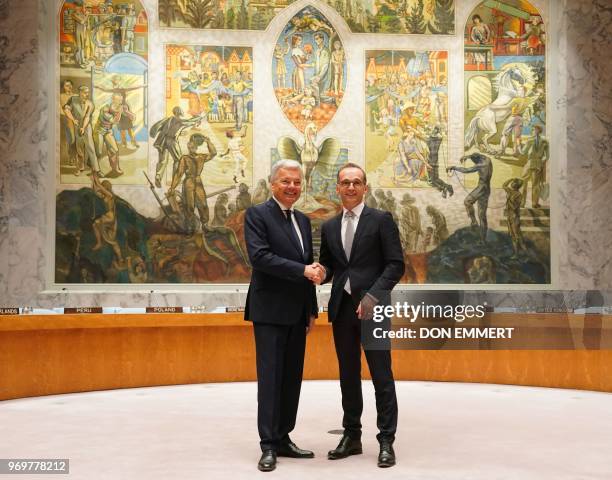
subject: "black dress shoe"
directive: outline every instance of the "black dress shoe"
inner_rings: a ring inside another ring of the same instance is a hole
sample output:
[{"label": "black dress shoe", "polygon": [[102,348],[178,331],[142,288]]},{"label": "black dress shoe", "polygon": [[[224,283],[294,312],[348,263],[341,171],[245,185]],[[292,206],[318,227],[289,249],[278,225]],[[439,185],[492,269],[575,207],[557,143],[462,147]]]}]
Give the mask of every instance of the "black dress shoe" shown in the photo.
[{"label": "black dress shoe", "polygon": [[378,467],[385,468],[393,466],[396,463],[395,454],[392,444],[389,442],[381,442],[380,447],[380,452],[378,458]]},{"label": "black dress shoe", "polygon": [[258,469],[263,472],[267,472],[272,471],[276,468],[276,464],[277,460],[276,457],[276,453],[272,450],[264,450],[260,459],[258,463]]},{"label": "black dress shoe", "polygon": [[290,442],[280,445],[277,451],[277,456],[283,457],[300,458],[314,458],[314,454],[312,451],[306,450],[301,449],[295,445],[292,441],[288,441]]},{"label": "black dress shoe", "polygon": [[353,439],[346,435],[344,435],[335,449],[328,452],[328,459],[333,460],[345,458],[352,455],[362,454],[362,445],[361,440],[357,439]]}]

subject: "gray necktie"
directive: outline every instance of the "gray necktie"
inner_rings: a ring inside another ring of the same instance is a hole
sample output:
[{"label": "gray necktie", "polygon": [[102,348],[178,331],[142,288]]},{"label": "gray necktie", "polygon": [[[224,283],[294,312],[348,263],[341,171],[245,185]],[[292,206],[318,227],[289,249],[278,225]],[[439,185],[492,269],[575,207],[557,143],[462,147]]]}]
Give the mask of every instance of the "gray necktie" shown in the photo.
[{"label": "gray necktie", "polygon": [[[351,252],[353,243],[355,230],[354,223],[355,214],[351,211],[347,211],[345,214],[346,222],[346,228],[345,232],[343,245],[347,260],[350,259]],[[349,294],[351,293],[350,282],[350,278],[347,277],[347,280],[345,284],[344,288]]]}]

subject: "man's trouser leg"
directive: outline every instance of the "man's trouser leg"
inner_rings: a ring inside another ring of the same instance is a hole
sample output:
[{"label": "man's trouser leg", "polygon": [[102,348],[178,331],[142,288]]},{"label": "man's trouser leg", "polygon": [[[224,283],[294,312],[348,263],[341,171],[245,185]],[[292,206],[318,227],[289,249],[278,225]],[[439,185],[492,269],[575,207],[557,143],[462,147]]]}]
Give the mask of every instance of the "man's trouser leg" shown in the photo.
[{"label": "man's trouser leg", "polygon": [[344,434],[356,439],[361,438],[361,416],[363,409],[363,402],[361,380],[361,339],[360,324],[355,312],[357,307],[349,294],[343,291],[343,296],[338,314],[332,325],[335,346],[339,365],[341,393],[342,391],[343,422]]},{"label": "man's trouser leg", "polygon": [[285,440],[295,424],[302,378],[305,344],[305,322],[300,320],[297,324],[289,326],[254,323],[254,332],[256,348],[258,388],[258,428],[260,439],[260,444],[262,451],[268,449],[277,450],[280,443]]}]

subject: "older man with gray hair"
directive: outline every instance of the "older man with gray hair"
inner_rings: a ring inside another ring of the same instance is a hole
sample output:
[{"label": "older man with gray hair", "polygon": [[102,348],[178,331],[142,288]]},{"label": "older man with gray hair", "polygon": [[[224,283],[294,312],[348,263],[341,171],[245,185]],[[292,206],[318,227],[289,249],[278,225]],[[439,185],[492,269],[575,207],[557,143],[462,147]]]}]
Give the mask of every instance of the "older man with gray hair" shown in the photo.
[{"label": "older man with gray hair", "polygon": [[301,164],[292,160],[282,160],[273,165],[270,180],[272,198],[266,202],[249,208],[246,212],[244,229],[245,241],[253,271],[246,302],[245,319],[253,322],[256,351],[258,386],[258,428],[262,453],[257,468],[262,471],[275,470],[277,456],[300,458],[314,458],[313,452],[300,449],[291,441],[289,434],[295,427],[303,370],[306,335],[312,327],[318,311],[315,284],[320,284],[323,276],[320,265],[313,263],[313,254],[311,224],[307,216],[293,208],[302,191],[303,175]]}]

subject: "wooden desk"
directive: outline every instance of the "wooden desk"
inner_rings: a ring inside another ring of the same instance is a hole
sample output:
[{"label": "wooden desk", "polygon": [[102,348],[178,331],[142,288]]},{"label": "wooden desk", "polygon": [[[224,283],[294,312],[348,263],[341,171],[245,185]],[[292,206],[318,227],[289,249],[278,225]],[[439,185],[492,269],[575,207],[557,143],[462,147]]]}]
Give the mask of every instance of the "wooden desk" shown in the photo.
[{"label": "wooden desk", "polygon": [[[242,313],[232,314],[197,314],[0,316],[0,400],[61,393],[148,386],[255,380],[255,352],[251,325],[242,320]],[[612,350],[505,350],[479,351],[393,350],[394,373],[397,380],[453,381],[510,384],[583,389],[612,392]],[[307,341],[304,379],[338,379],[338,371],[331,330],[323,314]],[[364,363],[364,377],[368,375]]]}]

